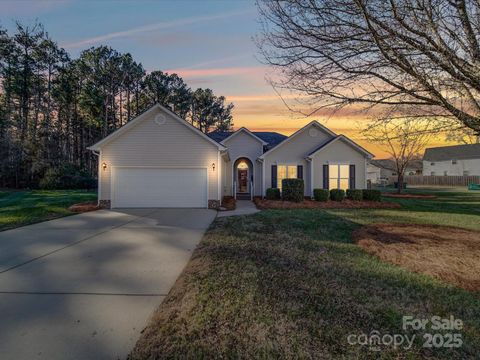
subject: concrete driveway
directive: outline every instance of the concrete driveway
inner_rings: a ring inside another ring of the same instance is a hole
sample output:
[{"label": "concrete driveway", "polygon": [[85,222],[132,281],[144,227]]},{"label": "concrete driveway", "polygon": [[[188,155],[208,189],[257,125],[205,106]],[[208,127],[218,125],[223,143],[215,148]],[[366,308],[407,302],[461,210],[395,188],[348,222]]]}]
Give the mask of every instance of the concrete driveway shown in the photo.
[{"label": "concrete driveway", "polygon": [[216,216],[216,211],[197,209],[131,209],[127,210],[102,210],[36,224],[0,233],[0,358],[5,359],[124,359],[134,345],[153,311],[161,302],[185,266],[204,232]]}]

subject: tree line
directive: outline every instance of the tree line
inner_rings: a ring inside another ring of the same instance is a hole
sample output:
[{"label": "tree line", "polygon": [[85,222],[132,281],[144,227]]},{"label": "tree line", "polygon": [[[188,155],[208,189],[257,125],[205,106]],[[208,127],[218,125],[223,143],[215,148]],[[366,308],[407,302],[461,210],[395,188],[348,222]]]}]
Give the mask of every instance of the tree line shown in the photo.
[{"label": "tree line", "polygon": [[74,59],[50,37],[41,24],[27,26],[17,23],[15,33],[10,35],[4,28],[0,29],[0,187],[36,187],[47,170],[68,165],[84,173],[96,175],[97,159],[86,147],[93,144],[125,124],[157,102],[162,104],[205,133],[214,130],[228,131],[232,126],[232,103],[227,103],[225,97],[215,95],[211,89],[191,89],[180,76],[158,70],[147,73],[141,63],[135,61],[130,53],[121,53],[107,46],[92,47],[81,52],[78,58]]}]

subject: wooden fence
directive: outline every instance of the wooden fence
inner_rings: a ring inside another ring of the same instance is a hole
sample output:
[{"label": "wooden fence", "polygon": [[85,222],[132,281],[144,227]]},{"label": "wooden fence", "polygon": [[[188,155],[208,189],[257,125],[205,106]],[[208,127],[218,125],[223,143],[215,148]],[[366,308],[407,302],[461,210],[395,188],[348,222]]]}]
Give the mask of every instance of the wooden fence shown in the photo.
[{"label": "wooden fence", "polygon": [[476,184],[480,184],[480,176],[431,176],[413,175],[409,175],[404,177],[404,181],[409,185],[415,185],[438,186],[467,186],[472,183]]}]

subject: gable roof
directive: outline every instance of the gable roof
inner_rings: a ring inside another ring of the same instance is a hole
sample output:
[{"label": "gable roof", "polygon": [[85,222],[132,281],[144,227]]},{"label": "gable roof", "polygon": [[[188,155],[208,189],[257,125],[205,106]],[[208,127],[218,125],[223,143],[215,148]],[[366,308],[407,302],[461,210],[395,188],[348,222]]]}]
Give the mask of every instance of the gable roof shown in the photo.
[{"label": "gable roof", "polygon": [[252,137],[258,141],[263,145],[267,145],[267,142],[266,142],[257,136],[245,127],[242,127],[236,131],[232,133],[221,141],[220,140],[220,144],[225,145],[225,141],[226,141],[233,138],[235,136],[242,132],[244,132]]},{"label": "gable roof", "polygon": [[188,122],[177,115],[165,107],[157,103],[147,110],[123,126],[93,145],[86,148],[89,150],[100,150],[104,146],[115,139],[135,126],[148,118],[148,115],[152,114],[155,110],[159,110],[170,115],[174,119],[201,137],[205,140],[209,142],[220,150],[227,150],[224,146],[218,143],[196,128]]},{"label": "gable roof", "polygon": [[[272,147],[277,145],[288,137],[284,135],[276,132],[260,132],[252,131],[250,132],[268,144],[267,147]],[[207,136],[220,143],[235,132],[212,131],[214,132],[207,133]]]},{"label": "gable roof", "polygon": [[423,160],[428,161],[443,161],[465,159],[475,159],[480,158],[480,143],[473,144],[450,146],[439,147],[433,148],[427,148],[424,153]]},{"label": "gable roof", "polygon": [[315,154],[329,146],[331,144],[338,141],[342,141],[346,143],[358,151],[366,155],[367,157],[372,158],[374,155],[344,135],[339,135],[329,140],[322,144],[318,147],[308,154],[308,157],[314,156]]},{"label": "gable roof", "polygon": [[260,159],[264,159],[265,155],[266,155],[275,150],[284,144],[288,142],[304,131],[312,126],[316,126],[317,127],[322,131],[333,137],[336,137],[337,135],[329,129],[324,126],[317,121],[315,119],[291,135],[284,141],[280,143],[276,146],[271,148],[258,158]]}]

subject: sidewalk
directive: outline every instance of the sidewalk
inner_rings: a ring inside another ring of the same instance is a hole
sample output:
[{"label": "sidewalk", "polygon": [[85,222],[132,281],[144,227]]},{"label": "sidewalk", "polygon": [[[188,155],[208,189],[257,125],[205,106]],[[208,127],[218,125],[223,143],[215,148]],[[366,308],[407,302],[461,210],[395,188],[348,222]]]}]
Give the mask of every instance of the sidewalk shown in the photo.
[{"label": "sidewalk", "polygon": [[227,211],[220,211],[217,213],[217,217],[237,216],[242,215],[247,215],[256,213],[260,211],[260,210],[256,208],[255,204],[252,201],[248,200],[237,200],[236,203],[236,208],[235,210]]}]

